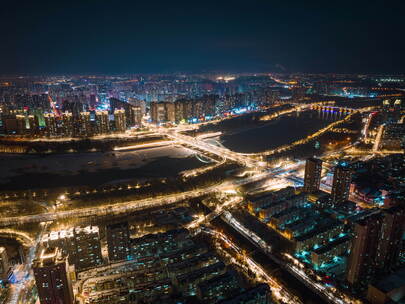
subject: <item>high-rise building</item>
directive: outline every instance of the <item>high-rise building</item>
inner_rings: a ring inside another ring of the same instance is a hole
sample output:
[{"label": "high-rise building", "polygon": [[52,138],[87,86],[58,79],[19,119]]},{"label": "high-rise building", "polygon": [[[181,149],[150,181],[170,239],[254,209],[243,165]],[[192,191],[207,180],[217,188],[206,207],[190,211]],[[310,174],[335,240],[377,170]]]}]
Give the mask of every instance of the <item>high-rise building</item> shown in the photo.
[{"label": "high-rise building", "polygon": [[5,248],[4,247],[0,247],[0,279],[1,281],[5,281],[8,277],[8,274],[10,267],[8,256]]},{"label": "high-rise building", "polygon": [[114,119],[115,131],[120,133],[125,132],[126,128],[126,122],[125,111],[123,110],[116,109],[114,112]]},{"label": "high-rise building", "polygon": [[69,137],[73,136],[74,132],[74,128],[73,117],[72,113],[66,112],[61,116],[62,122],[62,135],[65,137]]},{"label": "high-rise building", "polygon": [[129,103],[125,103],[123,109],[125,110],[127,127],[140,126],[142,125],[142,118],[145,112],[146,106],[144,101],[132,98],[131,97]]},{"label": "high-rise building", "polygon": [[26,115],[16,115],[16,120],[17,124],[16,129],[16,134],[21,135],[27,134],[26,133],[29,128],[29,123],[27,120],[27,119]]},{"label": "high-rise building", "polygon": [[132,106],[135,112],[135,124],[140,125],[141,125],[143,116],[146,112],[146,104],[144,100],[142,100],[134,98],[129,98],[129,99],[128,103]]},{"label": "high-rise building", "polygon": [[46,113],[48,114],[44,114],[45,124],[45,133],[47,137],[57,136],[57,123],[55,115],[52,113]]},{"label": "high-rise building", "polygon": [[165,102],[165,111],[166,115],[165,120],[168,122],[175,122],[175,107],[174,103],[170,102]]},{"label": "high-rise building", "polygon": [[47,248],[59,247],[63,255],[68,257],[69,264],[74,264],[77,271],[101,265],[103,262],[100,243],[99,228],[96,226],[88,226],[83,228],[77,227],[66,230],[54,231],[48,234],[45,234],[41,241],[42,245]]},{"label": "high-rise building", "polygon": [[357,222],[354,229],[354,237],[351,244],[350,254],[347,265],[347,281],[352,285],[356,285],[361,282],[367,282],[375,269],[375,259],[377,255],[378,242],[379,238],[382,221],[382,215],[379,213],[367,217]]},{"label": "high-rise building", "polygon": [[71,102],[67,100],[64,100],[62,104],[62,112],[71,112],[74,118],[79,118],[80,114],[84,111],[84,106],[76,97],[75,100]]},{"label": "high-rise building", "polygon": [[33,115],[28,115],[27,118],[28,119],[29,131],[30,135],[34,135],[38,133],[39,129],[39,125],[37,117]]},{"label": "high-rise building", "polygon": [[33,262],[33,270],[39,298],[41,304],[73,304],[73,293],[70,278],[68,274],[68,264],[66,258],[63,258],[61,252],[58,248],[47,248],[42,251],[39,258]]},{"label": "high-rise building", "polygon": [[97,103],[96,95],[95,94],[91,94],[89,97],[89,103],[91,108],[94,109]]},{"label": "high-rise building", "polygon": [[150,108],[151,118],[152,122],[157,124],[165,122],[166,118],[166,110],[165,106],[163,102],[153,102],[150,104]]},{"label": "high-rise building", "polygon": [[96,111],[95,114],[95,134],[105,134],[109,133],[110,130],[109,125],[109,118],[108,111]]},{"label": "high-rise building", "polygon": [[331,195],[332,200],[333,204],[338,204],[347,201],[349,197],[350,192],[350,188],[352,177],[352,170],[344,163],[335,167]]},{"label": "high-rise building", "polygon": [[184,104],[183,100],[178,100],[174,102],[175,108],[175,122],[178,123],[185,121],[184,110]]},{"label": "high-rise building", "polygon": [[141,106],[133,106],[131,107],[132,115],[132,125],[141,126],[142,124],[143,110]]},{"label": "high-rise building", "polygon": [[127,222],[122,222],[124,223],[119,223],[115,224],[107,225],[106,230],[108,251],[109,261],[116,261],[128,259],[130,258],[130,236],[129,227]]},{"label": "high-rise building", "polygon": [[87,137],[92,135],[91,125],[90,118],[90,113],[88,112],[81,112],[80,115],[78,127],[78,135],[83,137]]},{"label": "high-rise building", "polygon": [[305,172],[304,181],[304,191],[310,193],[318,191],[320,186],[322,167],[322,160],[315,158],[310,158],[306,160]]},{"label": "high-rise building", "polygon": [[116,110],[123,110],[125,114],[125,121],[126,127],[131,127],[135,125],[141,125],[142,115],[143,117],[142,108],[142,104],[140,100],[137,105],[133,103],[135,102],[128,103],[120,100],[116,98],[110,98],[110,107],[111,113],[115,113]]},{"label": "high-rise building", "polygon": [[195,100],[193,103],[193,117],[196,118],[200,118],[204,116],[205,114],[205,107],[204,100]]},{"label": "high-rise building", "polygon": [[157,123],[174,122],[176,121],[176,107],[175,103],[171,102],[152,102],[150,106],[151,106],[151,119],[153,123]]},{"label": "high-rise building", "polygon": [[188,101],[184,101],[183,110],[183,116],[186,121],[187,121],[195,117],[194,115],[194,111],[193,102],[192,100],[186,100]]},{"label": "high-rise building", "polygon": [[403,122],[401,123],[390,123],[383,126],[383,131],[379,148],[391,150],[401,150],[402,147],[405,141],[404,139],[405,137],[405,123]]},{"label": "high-rise building", "polygon": [[378,242],[376,261],[377,267],[380,271],[384,272],[388,272],[397,266],[400,253],[402,246],[402,238],[404,230],[405,214],[405,209],[401,206],[396,206],[389,209],[383,210],[383,217],[380,235]]},{"label": "high-rise building", "polygon": [[75,266],[77,270],[81,270],[101,265],[103,262],[100,243],[99,228],[96,226],[88,226],[84,228],[76,227],[73,231],[74,235],[75,251],[74,260]]}]

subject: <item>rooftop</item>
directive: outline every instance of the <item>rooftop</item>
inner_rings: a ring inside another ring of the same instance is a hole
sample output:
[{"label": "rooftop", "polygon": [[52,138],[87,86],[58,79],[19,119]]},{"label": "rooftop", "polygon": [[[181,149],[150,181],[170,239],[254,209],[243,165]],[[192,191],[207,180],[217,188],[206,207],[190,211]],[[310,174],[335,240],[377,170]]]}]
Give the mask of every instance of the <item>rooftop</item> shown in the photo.
[{"label": "rooftop", "polygon": [[405,285],[405,268],[403,268],[398,271],[385,277],[376,283],[372,285],[378,289],[386,293],[401,287]]},{"label": "rooftop", "polygon": [[327,245],[323,246],[320,247],[312,251],[315,252],[317,254],[323,254],[329,251],[335,247],[343,243],[348,242],[350,238],[348,237],[350,236],[347,235],[340,237],[328,243]]}]

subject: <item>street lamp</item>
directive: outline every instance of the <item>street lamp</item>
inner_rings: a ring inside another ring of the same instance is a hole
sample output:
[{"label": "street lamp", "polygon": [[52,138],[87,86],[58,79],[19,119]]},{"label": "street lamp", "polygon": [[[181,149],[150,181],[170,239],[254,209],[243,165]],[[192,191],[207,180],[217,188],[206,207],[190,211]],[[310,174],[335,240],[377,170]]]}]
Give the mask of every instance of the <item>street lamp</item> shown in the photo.
[{"label": "street lamp", "polygon": [[59,196],[58,199],[64,201],[62,200],[66,200],[66,195],[63,194]]}]

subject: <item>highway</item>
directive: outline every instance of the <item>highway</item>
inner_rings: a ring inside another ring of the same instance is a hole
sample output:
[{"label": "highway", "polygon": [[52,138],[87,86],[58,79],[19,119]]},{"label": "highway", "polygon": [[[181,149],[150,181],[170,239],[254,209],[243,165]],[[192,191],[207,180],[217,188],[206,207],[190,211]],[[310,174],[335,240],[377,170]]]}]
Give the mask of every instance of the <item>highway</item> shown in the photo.
[{"label": "highway", "polygon": [[262,161],[258,161],[249,156],[244,155],[240,153],[234,152],[225,148],[217,146],[196,138],[178,133],[174,130],[163,128],[157,128],[157,132],[170,138],[181,144],[193,147],[199,150],[214,154],[220,157],[234,161],[243,165],[247,167],[264,167],[268,164]]},{"label": "highway", "polygon": [[227,184],[223,182],[223,184],[213,186],[199,189],[200,190],[193,190],[176,194],[159,197],[153,197],[141,200],[129,201],[129,202],[105,205],[95,207],[83,208],[65,211],[48,212],[40,214],[15,217],[1,218],[0,221],[0,226],[6,226],[30,223],[46,222],[71,218],[87,218],[95,216],[113,215],[127,213],[148,208],[172,204],[179,201],[196,197],[217,191]]},{"label": "highway", "polygon": [[170,205],[182,200],[194,198],[204,195],[217,192],[225,191],[229,189],[233,189],[238,186],[258,181],[267,178],[275,177],[275,174],[280,174],[280,171],[287,170],[295,165],[291,165],[285,168],[277,167],[271,170],[258,171],[258,173],[249,177],[237,180],[225,182],[211,186],[170,195],[156,197],[152,197],[140,200],[128,201],[128,202],[105,205],[71,210],[63,211],[47,212],[39,214],[13,217],[6,217],[0,218],[0,227],[23,224],[44,222],[67,219],[70,218],[87,218],[97,216],[116,215],[128,213],[154,207]]},{"label": "highway", "polygon": [[279,178],[293,170],[298,168],[303,165],[303,162],[289,163],[269,169],[255,171],[254,175],[244,178],[227,181],[211,186],[170,195],[155,197],[150,197],[145,199],[113,204],[63,211],[46,212],[39,214],[14,217],[6,217],[0,218],[0,227],[32,223],[46,222],[71,218],[87,218],[97,216],[116,215],[128,213],[145,209],[173,204],[182,200],[194,198],[208,194],[218,192],[223,192],[247,184],[270,178]]}]

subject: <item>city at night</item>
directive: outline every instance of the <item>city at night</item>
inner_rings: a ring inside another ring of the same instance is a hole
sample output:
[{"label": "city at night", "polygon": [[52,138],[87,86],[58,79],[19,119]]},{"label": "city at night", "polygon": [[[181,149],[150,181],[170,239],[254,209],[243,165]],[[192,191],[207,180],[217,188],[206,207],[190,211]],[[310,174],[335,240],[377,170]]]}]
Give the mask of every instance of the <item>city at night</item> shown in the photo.
[{"label": "city at night", "polygon": [[405,304],[405,25],[405,1],[289,1],[261,0],[153,1],[93,0],[27,1],[2,2],[0,22],[0,304]]}]

